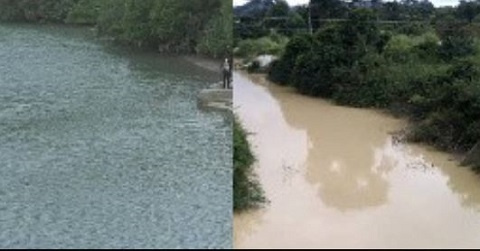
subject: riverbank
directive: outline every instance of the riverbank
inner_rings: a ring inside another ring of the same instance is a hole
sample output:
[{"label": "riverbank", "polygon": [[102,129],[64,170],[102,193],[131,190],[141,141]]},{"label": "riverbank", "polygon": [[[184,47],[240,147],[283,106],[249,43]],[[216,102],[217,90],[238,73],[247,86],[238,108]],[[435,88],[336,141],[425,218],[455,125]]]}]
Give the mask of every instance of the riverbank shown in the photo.
[{"label": "riverbank", "polygon": [[233,96],[233,92],[232,88],[226,89],[222,87],[222,71],[221,73],[220,68],[222,61],[220,60],[214,59],[202,56],[184,56],[183,58],[191,63],[195,65],[211,72],[218,76],[219,81],[214,82],[207,87],[200,91],[197,98],[200,106],[204,108],[225,112],[231,115],[233,111],[232,110],[233,104],[232,100]]},{"label": "riverbank", "polygon": [[258,182],[254,167],[255,167],[255,157],[251,149],[250,143],[249,143],[247,138],[248,134],[238,120],[235,118],[233,126],[233,145],[234,149],[233,162],[234,169],[233,184],[233,197],[234,207],[233,205],[234,212],[238,213],[247,210],[251,210],[259,207],[266,201],[261,186]]},{"label": "riverbank", "polygon": [[[234,117],[233,122],[233,133],[232,137],[233,143],[233,197],[233,208],[234,212],[239,212],[260,207],[266,201],[263,195],[263,191],[257,180],[254,170],[254,165],[255,159],[249,143],[247,139],[248,134],[238,120],[239,119]],[[205,107],[209,107],[216,110],[226,111],[231,115],[233,115],[232,107],[233,103],[233,93],[232,89],[225,89],[221,88],[222,82],[211,84],[210,88],[203,89],[199,94],[198,98],[201,106]],[[219,70],[222,62],[208,58],[203,57],[185,56],[184,58],[190,62],[202,68],[221,75]]]},{"label": "riverbank", "polygon": [[235,102],[239,119],[250,133],[249,139],[257,159],[256,174],[269,202],[264,208],[235,214],[234,221],[234,247],[239,248],[346,248],[351,247],[360,248],[477,247],[480,243],[475,234],[480,230],[480,178],[467,168],[462,168],[452,156],[425,146],[398,141],[392,133],[400,131],[408,125],[406,121],[375,110],[337,106],[326,100],[300,95],[291,88],[278,86],[267,81],[260,75],[247,75],[235,73]]},{"label": "riverbank", "polygon": [[223,59],[217,59],[209,57],[198,55],[192,56],[194,55],[186,55],[188,56],[183,56],[186,60],[200,67],[210,71],[213,72],[218,73],[219,77],[220,81],[221,79],[221,68],[223,61]]},{"label": "riverbank", "polygon": [[0,21],[39,23],[94,25],[99,35],[113,37],[118,41],[140,47],[152,48],[161,52],[190,53],[208,55],[215,57],[221,57],[229,54],[232,42],[232,15],[231,1],[215,0],[207,2],[200,0],[178,1],[144,1],[137,3],[126,0],[108,0],[100,1],[94,0],[72,1],[44,0],[45,1],[28,0],[24,1],[6,1],[0,2]]},{"label": "riverbank", "polygon": [[[407,115],[399,111],[403,109],[398,107],[397,112],[393,110],[377,108],[372,107],[368,108],[354,107],[346,105],[336,104],[334,100],[318,98],[320,100],[327,101],[333,105],[337,105],[341,107],[350,108],[366,109],[377,112],[386,116],[392,116],[405,121],[405,125],[397,131],[391,133],[395,140],[404,143],[416,144],[428,148],[433,148],[451,156],[450,159],[452,159],[463,165],[468,165],[476,171],[478,165],[480,168],[480,162],[477,158],[478,149],[473,148],[469,152],[461,151],[447,151],[434,145],[428,144],[427,142],[417,141],[412,141],[411,135],[415,122],[412,122]],[[268,75],[263,73],[248,73],[242,71],[241,74],[247,75],[253,82],[261,84],[282,86],[277,83],[272,82],[268,79]],[[303,96],[293,87],[287,87],[293,92]],[[317,98],[315,97],[303,95],[307,98]]]},{"label": "riverbank", "polygon": [[286,46],[284,52],[279,60],[273,63],[269,73],[269,79],[276,83],[292,86],[300,93],[311,96],[331,99],[340,104],[354,107],[387,109],[393,113],[400,113],[412,121],[408,136],[409,141],[423,142],[445,151],[458,152],[469,152],[480,140],[480,89],[478,83],[480,79],[480,45],[477,32],[471,25],[455,24],[449,32],[440,31],[429,25],[415,33],[400,29],[390,30],[379,23],[375,11],[354,9],[346,21],[333,26],[318,30],[315,35],[304,34],[292,37]]}]

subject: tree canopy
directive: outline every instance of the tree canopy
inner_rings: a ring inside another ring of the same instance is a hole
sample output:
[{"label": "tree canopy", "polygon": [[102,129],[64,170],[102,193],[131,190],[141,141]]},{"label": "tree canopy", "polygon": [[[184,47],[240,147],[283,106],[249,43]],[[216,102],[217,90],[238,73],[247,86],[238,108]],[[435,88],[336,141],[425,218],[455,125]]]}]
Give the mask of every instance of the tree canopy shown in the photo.
[{"label": "tree canopy", "polygon": [[229,53],[231,49],[233,26],[232,0],[164,0],[160,1],[152,0],[45,0],[0,0],[0,20],[8,21],[65,23],[95,25],[100,35],[106,35],[114,37],[121,41],[141,46],[146,46],[166,51],[196,53],[207,54],[213,56],[223,56]]}]

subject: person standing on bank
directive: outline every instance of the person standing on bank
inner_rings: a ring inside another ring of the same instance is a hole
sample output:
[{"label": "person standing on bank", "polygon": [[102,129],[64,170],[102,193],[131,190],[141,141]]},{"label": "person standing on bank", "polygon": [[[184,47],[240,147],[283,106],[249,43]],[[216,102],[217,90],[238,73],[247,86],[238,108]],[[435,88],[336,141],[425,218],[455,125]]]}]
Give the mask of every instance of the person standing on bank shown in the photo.
[{"label": "person standing on bank", "polygon": [[223,64],[222,63],[223,81],[223,88],[229,88],[230,81],[231,67],[228,58],[225,58],[225,60]]}]

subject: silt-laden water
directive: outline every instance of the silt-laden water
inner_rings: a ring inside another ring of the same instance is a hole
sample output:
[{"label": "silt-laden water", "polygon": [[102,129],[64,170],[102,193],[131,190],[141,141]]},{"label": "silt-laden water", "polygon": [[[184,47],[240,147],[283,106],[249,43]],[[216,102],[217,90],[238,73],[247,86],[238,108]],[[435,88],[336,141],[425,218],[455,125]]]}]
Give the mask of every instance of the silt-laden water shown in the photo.
[{"label": "silt-laden water", "polygon": [[262,209],[236,214],[234,220],[234,247],[239,248],[475,248],[480,247],[480,177],[466,167],[461,167],[451,156],[425,147],[400,142],[391,134],[406,127],[406,122],[371,109],[360,109],[338,106],[321,99],[302,96],[291,89],[270,84],[261,77],[236,74],[234,80],[235,95],[234,100],[239,118],[248,132],[257,160],[255,169],[266,196],[270,201]]}]

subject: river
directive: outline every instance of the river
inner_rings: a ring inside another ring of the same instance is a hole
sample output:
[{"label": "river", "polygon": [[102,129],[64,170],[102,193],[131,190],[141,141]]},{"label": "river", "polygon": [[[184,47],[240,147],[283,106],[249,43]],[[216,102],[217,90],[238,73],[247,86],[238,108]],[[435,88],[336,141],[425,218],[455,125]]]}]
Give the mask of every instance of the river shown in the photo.
[{"label": "river", "polygon": [[458,166],[458,162],[453,157],[425,146],[401,143],[391,134],[406,127],[407,123],[376,110],[341,107],[321,99],[308,97],[297,94],[291,89],[271,84],[258,75],[248,76],[238,73],[234,75],[235,101],[236,112],[248,132],[252,133],[249,138],[257,159],[255,171],[269,201],[262,209],[248,211],[234,216],[234,247],[239,248],[451,248],[480,248],[480,178],[467,168]]},{"label": "river", "polygon": [[159,55],[155,53],[124,48],[96,38],[90,29],[47,25],[0,25],[0,248],[227,248],[231,246],[232,232],[232,192],[231,183],[232,171],[231,120],[221,114],[198,109],[196,98],[199,91],[213,82],[218,82],[220,77],[180,58]]}]

